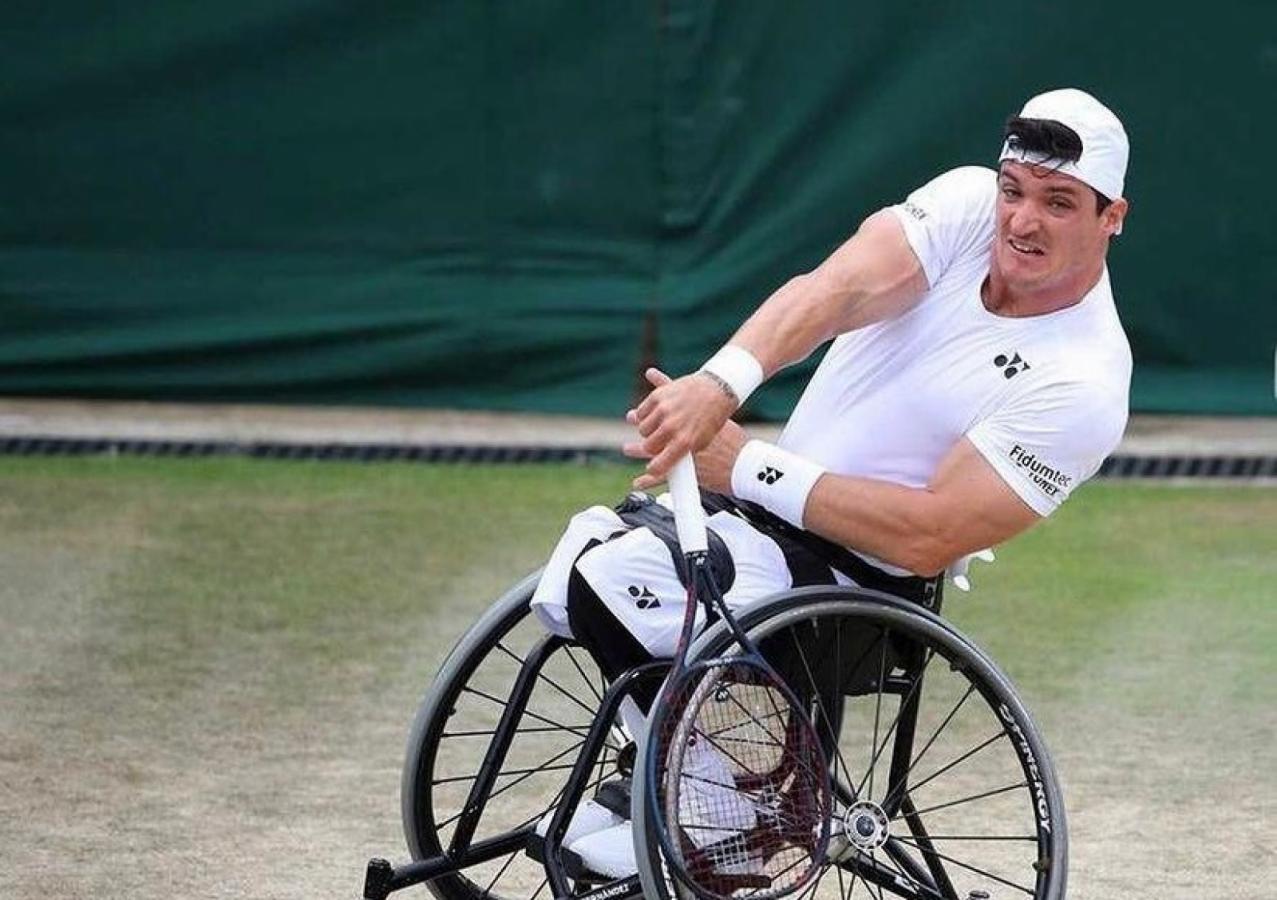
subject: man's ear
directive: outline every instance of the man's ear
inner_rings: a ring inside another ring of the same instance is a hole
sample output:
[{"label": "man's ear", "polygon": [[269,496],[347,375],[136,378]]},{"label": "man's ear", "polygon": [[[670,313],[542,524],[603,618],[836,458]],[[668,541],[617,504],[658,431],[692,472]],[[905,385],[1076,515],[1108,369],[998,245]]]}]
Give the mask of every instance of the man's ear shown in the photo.
[{"label": "man's ear", "polygon": [[1117,198],[1110,203],[1101,214],[1101,224],[1107,236],[1121,235],[1125,219],[1129,211],[1129,202],[1124,198]]}]

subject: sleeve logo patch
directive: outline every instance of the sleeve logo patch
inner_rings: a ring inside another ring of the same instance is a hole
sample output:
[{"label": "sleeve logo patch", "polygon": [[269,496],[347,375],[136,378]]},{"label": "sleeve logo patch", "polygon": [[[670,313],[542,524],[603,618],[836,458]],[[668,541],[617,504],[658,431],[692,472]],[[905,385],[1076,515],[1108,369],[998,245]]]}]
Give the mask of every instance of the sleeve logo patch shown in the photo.
[{"label": "sleeve logo patch", "polygon": [[1062,490],[1068,489],[1072,483],[1072,477],[1052,466],[1038,459],[1034,453],[1025,451],[1021,445],[1016,444],[1009,453],[1010,460],[1026,472],[1031,481],[1041,489],[1046,496],[1056,496]]},{"label": "sleeve logo patch", "polygon": [[914,218],[920,221],[924,220],[929,216],[925,210],[913,203],[907,201],[900,204],[900,208]]}]

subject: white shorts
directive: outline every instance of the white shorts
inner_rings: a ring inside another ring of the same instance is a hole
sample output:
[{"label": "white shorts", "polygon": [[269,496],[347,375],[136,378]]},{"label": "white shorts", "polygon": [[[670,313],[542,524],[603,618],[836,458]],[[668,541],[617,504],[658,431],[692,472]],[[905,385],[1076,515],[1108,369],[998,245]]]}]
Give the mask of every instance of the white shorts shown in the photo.
[{"label": "white shorts", "polygon": [[[574,566],[605,606],[653,657],[672,657],[683,622],[686,592],[675,570],[669,547],[646,527],[630,528],[613,510],[597,505],[574,516],[552,555],[532,598],[532,608],[549,631],[570,637],[567,603],[568,582]],[[791,587],[794,582],[779,544],[741,518],[726,511],[710,515],[706,525],[723,540],[733,561],[736,576],[723,598],[734,611],[762,598]],[[704,622],[704,609],[697,613],[698,630]],[[668,494],[656,501],[668,507]],[[601,543],[582,553],[593,540]]]}]

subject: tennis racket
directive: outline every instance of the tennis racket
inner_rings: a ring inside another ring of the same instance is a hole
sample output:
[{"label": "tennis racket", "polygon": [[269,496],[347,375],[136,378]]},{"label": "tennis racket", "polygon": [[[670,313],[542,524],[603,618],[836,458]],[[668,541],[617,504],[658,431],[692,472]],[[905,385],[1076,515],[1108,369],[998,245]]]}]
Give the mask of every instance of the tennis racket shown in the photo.
[{"label": "tennis racket", "polygon": [[[732,616],[713,577],[709,563],[705,520],[692,459],[687,456],[676,465],[669,480],[687,591],[686,612],[671,671],[654,708],[647,746],[648,796],[654,830],[672,877],[701,900],[772,900],[802,890],[818,873],[828,850],[832,802],[828,763],[816,732],[801,702]],[[741,654],[686,664],[698,604],[704,604],[708,617],[721,616],[739,646]]]}]

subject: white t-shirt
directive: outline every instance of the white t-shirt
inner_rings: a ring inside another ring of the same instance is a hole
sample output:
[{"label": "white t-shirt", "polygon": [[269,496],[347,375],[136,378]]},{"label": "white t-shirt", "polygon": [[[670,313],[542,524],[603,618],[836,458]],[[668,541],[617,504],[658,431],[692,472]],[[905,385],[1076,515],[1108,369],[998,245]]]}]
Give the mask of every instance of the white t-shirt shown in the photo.
[{"label": "white t-shirt", "polygon": [[838,474],[864,476],[921,488],[929,483],[943,457],[964,435],[1030,508],[1045,517],[1097,469],[1118,444],[1126,425],[1132,360],[1129,345],[1114,306],[1107,272],[1080,303],[1050,314],[1015,319],[990,313],[982,302],[981,287],[988,274],[995,226],[996,172],[986,168],[964,167],[944,173],[892,208],[923,268],[930,289],[909,313],[839,336],[818,368],[782,433],[780,445]]}]

